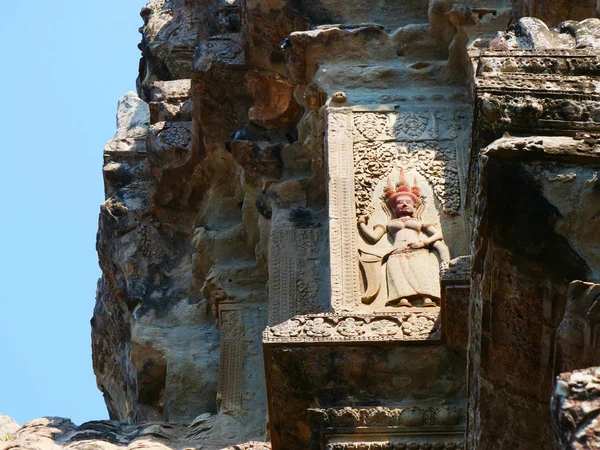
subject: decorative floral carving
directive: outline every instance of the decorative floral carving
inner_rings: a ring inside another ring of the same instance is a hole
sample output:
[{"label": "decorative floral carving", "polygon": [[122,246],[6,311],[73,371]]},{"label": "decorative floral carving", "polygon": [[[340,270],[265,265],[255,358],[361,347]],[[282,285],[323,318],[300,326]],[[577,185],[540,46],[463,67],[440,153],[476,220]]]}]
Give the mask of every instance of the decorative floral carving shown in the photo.
[{"label": "decorative floral carving", "polygon": [[318,317],[312,320],[308,320],[306,324],[305,331],[307,336],[316,337],[326,337],[332,335],[333,326],[327,323],[323,317]]},{"label": "decorative floral carving", "polygon": [[243,339],[245,334],[244,331],[244,326],[241,314],[238,310],[226,310],[221,313],[220,324],[221,333],[223,339],[238,340]]},{"label": "decorative floral carving", "polygon": [[431,416],[431,422],[442,425],[455,425],[459,423],[462,417],[462,410],[456,407],[451,406],[449,407],[441,407],[434,410]]},{"label": "decorative floral carving", "polygon": [[382,113],[363,113],[354,115],[354,126],[359,135],[355,134],[356,137],[360,137],[360,135],[369,140],[372,141],[382,137],[385,132],[388,121],[387,115]]},{"label": "decorative floral carving", "polygon": [[336,428],[353,427],[369,427],[438,426],[442,425],[451,426],[456,426],[464,424],[465,414],[464,409],[453,405],[445,406],[427,406],[423,407],[415,406],[404,408],[373,407],[357,408],[350,407],[321,409],[309,409],[309,414],[314,424],[318,426],[324,426]]},{"label": "decorative floral carving", "polygon": [[337,329],[338,333],[344,336],[359,336],[365,333],[364,321],[360,320],[357,321],[354,317],[349,317],[341,321]]},{"label": "decorative floral carving", "polygon": [[435,328],[435,322],[428,317],[424,315],[412,315],[407,321],[403,322],[402,327],[403,332],[408,336],[415,335],[422,335],[428,333],[433,332]]},{"label": "decorative floral carving", "polygon": [[458,168],[456,162],[456,143],[426,140],[417,142],[369,142],[365,141],[355,142],[353,146],[355,171],[355,199],[357,216],[364,215],[370,215],[372,211],[373,192],[378,183],[386,177],[397,167],[402,167],[407,171],[415,170],[425,178],[433,188],[434,194],[443,207],[445,212],[449,214],[457,214],[461,203],[460,186],[458,178]]},{"label": "decorative floral carving", "polygon": [[[388,408],[384,407],[358,408],[347,407],[340,409],[333,408],[325,409],[309,409],[308,413],[311,420],[311,428],[315,434],[322,433],[324,427],[347,436],[349,429],[354,430],[359,429],[361,434],[365,435],[365,429],[374,428],[380,436],[385,435],[391,439],[384,441],[353,441],[329,443],[325,448],[332,450],[356,450],[360,449],[373,450],[444,450],[464,448],[462,437],[464,433],[465,410],[456,406],[428,407],[413,406],[406,408]],[[440,426],[444,426],[444,432],[440,433]],[[382,431],[387,429],[392,433]]]},{"label": "decorative floral carving", "polygon": [[274,335],[278,337],[292,337],[299,336],[302,331],[303,326],[303,322],[300,320],[292,319],[280,324],[275,326],[271,328]]},{"label": "decorative floral carving", "polygon": [[263,339],[266,344],[276,343],[307,342],[377,341],[439,341],[439,330],[435,324],[439,312],[413,312],[403,311],[403,312],[369,314],[336,314],[328,313],[297,316],[281,324],[266,329],[263,335]]},{"label": "decorative floral carving", "polygon": [[471,270],[472,260],[470,255],[468,256],[462,256],[441,264],[440,270],[441,272],[441,280],[470,280],[471,274]]},{"label": "decorative floral carving", "polygon": [[399,333],[402,334],[400,326],[394,321],[386,319],[381,319],[383,320],[378,320],[373,322],[371,326],[372,331],[379,336],[393,336]]},{"label": "decorative floral carving", "polygon": [[454,439],[450,438],[450,440],[441,439],[437,440],[428,440],[396,442],[389,441],[379,442],[340,442],[328,444],[325,448],[327,450],[452,450],[464,447],[464,442],[460,439]]},{"label": "decorative floral carving", "polygon": [[191,142],[192,137],[191,132],[187,128],[178,126],[176,128],[175,126],[166,128],[158,134],[157,138],[159,143],[161,147],[170,148],[175,147],[184,148],[188,146]]},{"label": "decorative floral carving", "polygon": [[419,426],[423,425],[424,421],[424,417],[426,412],[424,409],[420,408],[412,407],[414,408],[408,408],[402,411],[399,415],[399,419],[401,424],[405,426]]},{"label": "decorative floral carving", "polygon": [[[411,113],[397,114],[393,126],[394,133],[399,140],[410,138],[416,139],[422,136],[427,129],[430,119],[430,114],[424,113]],[[434,135],[429,137],[435,137]]]},{"label": "decorative floral carving", "polygon": [[235,445],[226,449],[222,449],[225,450],[271,450],[271,444],[268,442],[250,442],[245,444]]}]

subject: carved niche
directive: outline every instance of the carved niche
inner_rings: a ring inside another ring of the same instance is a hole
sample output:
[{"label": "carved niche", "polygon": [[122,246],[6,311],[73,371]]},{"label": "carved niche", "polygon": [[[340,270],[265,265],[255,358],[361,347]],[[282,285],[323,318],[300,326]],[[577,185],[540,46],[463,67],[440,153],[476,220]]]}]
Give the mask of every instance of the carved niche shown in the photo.
[{"label": "carved niche", "polygon": [[[370,107],[329,107],[328,112],[328,128],[327,141],[329,172],[330,256],[331,265],[332,307],[335,312],[390,312],[411,308],[435,308],[440,306],[439,263],[448,261],[450,256],[441,234],[443,222],[451,223],[456,235],[461,239],[469,238],[461,209],[464,203],[467,153],[469,148],[467,119],[470,114],[460,106],[446,107],[432,105],[386,106]],[[404,198],[414,211],[408,214],[394,208]],[[458,250],[467,252],[465,244]],[[456,234],[457,225],[464,227]]]}]

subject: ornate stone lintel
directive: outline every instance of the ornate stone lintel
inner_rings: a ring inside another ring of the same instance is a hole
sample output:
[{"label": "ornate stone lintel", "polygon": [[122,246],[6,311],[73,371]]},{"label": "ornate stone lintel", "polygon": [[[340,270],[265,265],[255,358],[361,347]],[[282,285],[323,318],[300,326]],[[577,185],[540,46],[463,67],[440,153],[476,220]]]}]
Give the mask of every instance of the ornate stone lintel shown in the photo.
[{"label": "ornate stone lintel", "polygon": [[313,426],[335,428],[378,427],[453,426],[464,424],[465,412],[463,408],[451,406],[412,406],[400,408],[376,407],[352,408],[354,407],[320,409],[316,408],[308,410],[309,417]]},{"label": "ornate stone lintel", "polygon": [[263,335],[263,344],[300,343],[308,344],[329,343],[347,343],[380,341],[387,342],[410,342],[439,343],[440,335],[439,313],[435,311],[418,311],[412,312],[370,314],[336,314],[328,313],[298,316],[280,324],[266,329]]},{"label": "ornate stone lintel", "polygon": [[465,409],[455,406],[410,406],[402,408],[372,407],[358,408],[351,407],[322,409],[309,409],[308,413],[313,439],[314,448],[324,448],[330,450],[403,450],[459,449],[464,447]]}]

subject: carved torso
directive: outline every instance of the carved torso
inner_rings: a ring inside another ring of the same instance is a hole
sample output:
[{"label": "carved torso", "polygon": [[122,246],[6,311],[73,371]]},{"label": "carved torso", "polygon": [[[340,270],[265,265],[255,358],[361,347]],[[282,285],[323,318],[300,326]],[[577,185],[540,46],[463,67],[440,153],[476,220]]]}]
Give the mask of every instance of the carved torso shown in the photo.
[{"label": "carved torso", "polygon": [[402,249],[407,247],[408,243],[413,242],[419,242],[419,236],[423,226],[422,222],[411,218],[397,218],[389,221],[386,227],[388,232],[393,240],[393,244],[396,249]]}]

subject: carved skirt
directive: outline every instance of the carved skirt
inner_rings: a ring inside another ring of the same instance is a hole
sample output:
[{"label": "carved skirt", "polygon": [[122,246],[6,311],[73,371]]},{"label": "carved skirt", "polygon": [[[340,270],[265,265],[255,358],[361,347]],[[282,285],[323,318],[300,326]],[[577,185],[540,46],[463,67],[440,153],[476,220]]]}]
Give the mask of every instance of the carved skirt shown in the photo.
[{"label": "carved skirt", "polygon": [[414,250],[406,249],[393,251],[388,257],[386,270],[388,290],[388,301],[393,301],[397,299],[408,298],[418,296],[423,296],[438,300],[440,299],[440,289],[439,262],[437,257],[428,249],[424,248]]}]

